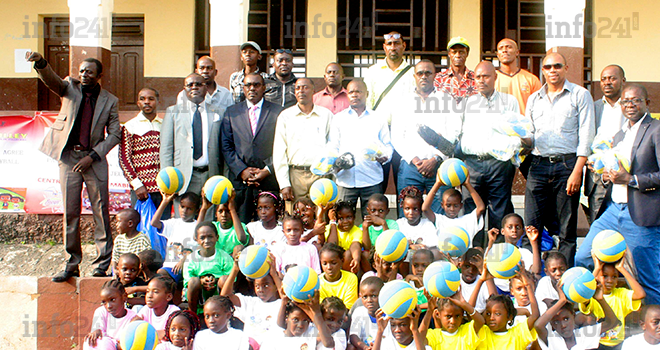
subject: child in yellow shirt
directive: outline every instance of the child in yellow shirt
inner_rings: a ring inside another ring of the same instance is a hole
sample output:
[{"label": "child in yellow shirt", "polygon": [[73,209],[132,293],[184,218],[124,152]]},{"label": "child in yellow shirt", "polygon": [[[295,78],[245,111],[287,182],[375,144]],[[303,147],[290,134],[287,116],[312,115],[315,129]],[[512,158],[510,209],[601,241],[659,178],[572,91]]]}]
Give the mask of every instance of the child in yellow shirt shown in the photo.
[{"label": "child in yellow shirt", "polygon": [[349,310],[356,301],[358,297],[358,281],[356,275],[342,269],[344,258],[344,249],[333,243],[327,243],[320,249],[320,261],[323,272],[320,276],[320,295],[321,301],[330,296],[335,296],[341,299]]},{"label": "child in yellow shirt", "polygon": [[350,202],[343,201],[339,201],[334,208],[329,211],[328,215],[329,219],[329,223],[326,228],[325,234],[326,242],[334,243],[345,249],[343,269],[354,273],[358,274],[360,267],[360,259],[362,247],[362,231],[354,224],[356,214],[354,205]]}]

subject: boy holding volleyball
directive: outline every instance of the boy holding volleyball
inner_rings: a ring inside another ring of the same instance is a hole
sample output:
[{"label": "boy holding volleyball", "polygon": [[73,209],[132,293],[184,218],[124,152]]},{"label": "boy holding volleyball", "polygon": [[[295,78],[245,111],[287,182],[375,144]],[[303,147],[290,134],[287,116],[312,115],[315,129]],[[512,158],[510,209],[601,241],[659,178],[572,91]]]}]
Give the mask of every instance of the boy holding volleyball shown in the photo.
[{"label": "boy holding volleyball", "polygon": [[376,312],[380,308],[378,298],[384,283],[379,277],[372,276],[366,278],[360,283],[359,292],[362,303],[362,305],[355,308],[352,315],[352,321],[349,334],[350,334],[349,340],[354,349],[361,350],[371,350],[378,331],[377,319]]}]

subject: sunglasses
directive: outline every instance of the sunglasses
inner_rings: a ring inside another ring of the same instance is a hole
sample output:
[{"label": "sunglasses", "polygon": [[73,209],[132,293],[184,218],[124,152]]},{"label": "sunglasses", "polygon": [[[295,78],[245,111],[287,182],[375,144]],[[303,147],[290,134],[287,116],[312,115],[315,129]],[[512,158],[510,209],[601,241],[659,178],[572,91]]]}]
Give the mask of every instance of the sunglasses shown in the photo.
[{"label": "sunglasses", "polygon": [[288,49],[278,49],[277,48],[276,53],[285,53],[291,55],[292,55],[292,51]]},{"label": "sunglasses", "polygon": [[560,63],[557,63],[553,64],[546,64],[541,67],[545,70],[549,70],[552,68],[556,68],[554,69],[558,70],[564,67],[564,64]]},{"label": "sunglasses", "polygon": [[263,84],[259,82],[254,82],[256,83],[247,82],[249,83],[244,83],[244,86],[249,89],[249,88],[253,87],[258,88],[260,88]]},{"label": "sunglasses", "polygon": [[415,72],[415,75],[421,78],[422,77],[426,76],[427,77],[433,75],[433,72],[429,71],[419,71]]},{"label": "sunglasses", "polygon": [[399,39],[401,38],[401,34],[397,33],[393,34],[386,34],[383,36],[385,40],[396,39],[394,40]]},{"label": "sunglasses", "polygon": [[189,83],[184,85],[184,87],[188,88],[197,87],[201,87],[206,85],[205,83],[193,82],[194,83]]}]

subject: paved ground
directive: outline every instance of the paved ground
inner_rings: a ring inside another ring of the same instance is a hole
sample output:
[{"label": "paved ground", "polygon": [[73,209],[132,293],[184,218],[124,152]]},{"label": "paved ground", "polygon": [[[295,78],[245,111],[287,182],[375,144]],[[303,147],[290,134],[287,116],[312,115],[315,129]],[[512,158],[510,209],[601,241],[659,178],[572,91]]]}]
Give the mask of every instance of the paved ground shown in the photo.
[{"label": "paved ground", "polygon": [[[0,244],[0,276],[50,276],[64,269],[67,255],[62,244]],[[84,256],[83,261],[80,267],[83,276],[90,275],[93,269],[90,264],[96,256],[96,247],[92,244],[84,244],[83,249]]]}]

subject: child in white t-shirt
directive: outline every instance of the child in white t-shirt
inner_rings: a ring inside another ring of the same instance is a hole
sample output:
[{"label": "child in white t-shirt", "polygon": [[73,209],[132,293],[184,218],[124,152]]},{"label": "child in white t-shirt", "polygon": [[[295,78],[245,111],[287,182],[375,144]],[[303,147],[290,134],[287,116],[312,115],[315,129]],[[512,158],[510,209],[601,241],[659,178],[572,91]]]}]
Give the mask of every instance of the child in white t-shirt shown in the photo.
[{"label": "child in white t-shirt", "polygon": [[288,266],[295,265],[300,265],[309,267],[315,270],[317,274],[321,273],[319,258],[319,254],[315,246],[307,243],[300,240],[303,232],[303,223],[300,217],[296,216],[285,216],[282,225],[286,239],[286,243],[274,245],[271,249],[272,253],[277,259],[277,265],[275,266],[281,277],[283,277]]},{"label": "child in white t-shirt", "polygon": [[660,349],[660,336],[658,328],[660,324],[660,305],[647,305],[641,308],[641,325],[644,332],[630,337],[624,341],[621,350],[638,350],[647,349],[651,350],[656,349]]},{"label": "child in white t-shirt", "polygon": [[[484,271],[483,252],[475,248],[469,248],[460,261],[459,267],[461,272],[460,289],[463,299],[469,302],[474,301],[470,303],[479,313],[484,311],[486,307],[486,302],[491,294],[497,294],[497,289],[492,279],[482,279],[481,276]],[[475,293],[478,287],[478,292]]]},{"label": "child in white t-shirt", "polygon": [[[423,193],[415,186],[404,187],[399,195],[399,202],[403,212],[404,216],[396,221],[401,232],[405,235],[409,242],[411,250],[424,249],[428,249],[432,251],[438,252],[437,248],[438,244],[437,230],[432,221],[422,216]],[[412,256],[412,252],[408,254]]]},{"label": "child in white t-shirt", "polygon": [[251,222],[246,225],[250,238],[251,244],[264,246],[270,249],[274,245],[280,243],[286,243],[286,239],[283,233],[282,224],[278,220],[282,210],[282,204],[278,194],[265,191],[258,195],[256,211],[260,221]]},{"label": "child in white t-shirt", "polygon": [[426,339],[419,333],[419,317],[421,312],[418,305],[409,316],[403,318],[397,319],[386,317],[382,310],[377,310],[377,320],[378,328],[375,340],[371,350],[420,350],[422,349],[431,350],[430,346],[426,345]]},{"label": "child in white t-shirt", "polygon": [[243,331],[229,327],[229,321],[232,316],[235,308],[229,298],[215,295],[208,299],[204,305],[204,316],[206,324],[208,328],[197,333],[193,345],[193,350],[216,349],[221,348],[224,350],[249,350],[250,346],[247,337]]}]

